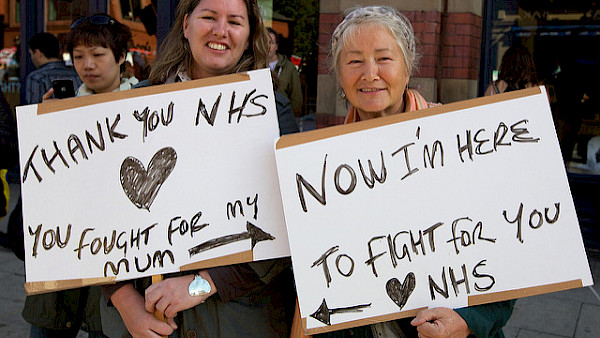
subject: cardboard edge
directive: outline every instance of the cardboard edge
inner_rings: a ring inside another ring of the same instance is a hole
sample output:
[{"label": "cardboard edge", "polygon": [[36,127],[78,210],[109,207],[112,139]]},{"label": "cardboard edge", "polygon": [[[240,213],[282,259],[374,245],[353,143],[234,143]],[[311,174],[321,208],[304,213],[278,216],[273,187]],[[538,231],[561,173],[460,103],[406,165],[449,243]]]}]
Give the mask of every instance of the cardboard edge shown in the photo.
[{"label": "cardboard edge", "polygon": [[409,317],[413,317],[423,310],[428,308],[426,307],[405,311],[399,312],[391,314],[378,316],[351,321],[312,329],[307,329],[307,318],[305,317],[302,318],[302,327],[305,334],[311,335],[334,331],[367,325]]},{"label": "cardboard edge", "polygon": [[33,295],[40,294],[53,291],[58,291],[89,286],[107,284],[114,284],[116,281],[116,277],[101,277],[99,278],[90,278],[67,280],[50,281],[32,282],[26,282],[24,286],[27,295]]},{"label": "cardboard edge", "polygon": [[583,287],[582,279],[550,284],[513,290],[502,291],[500,292],[477,295],[468,297],[468,306],[472,306],[501,301],[526,297],[555,292],[571,289]]},{"label": "cardboard edge", "polygon": [[[583,287],[582,279],[569,281],[533,287],[498,292],[472,296],[468,296],[468,306],[478,305],[501,301],[532,296]],[[372,317],[311,329],[307,329],[307,318],[302,316],[302,327],[305,334],[311,335],[351,328],[361,326],[403,318],[415,316],[427,307],[385,315]]]},{"label": "cardboard edge", "polygon": [[[27,295],[32,295],[77,288],[88,286],[112,284],[116,283],[116,276],[111,277],[87,278],[82,279],[64,280],[50,281],[30,282],[26,282],[24,286]],[[185,265],[180,267],[180,271],[184,271],[197,270],[220,266],[244,263],[254,261],[253,252],[250,250],[229,255],[206,260]],[[158,277],[163,275],[152,275],[153,280]]]},{"label": "cardboard edge", "polygon": [[345,125],[340,125],[299,133],[284,135],[280,137],[276,144],[276,150],[316,141],[360,131],[416,119],[480,106],[503,101],[538,95],[544,92],[540,86],[531,88],[494,95],[476,98],[442,105],[422,110],[378,118]]},{"label": "cardboard edge", "polygon": [[167,84],[137,88],[131,90],[114,92],[64,99],[58,99],[49,101],[44,103],[38,104],[37,114],[40,115],[71,109],[107,102],[118,100],[171,92],[203,87],[226,84],[231,83],[249,81],[251,76],[247,73],[236,73],[227,75],[196,80]]},{"label": "cardboard edge", "polygon": [[184,265],[180,267],[180,271],[200,270],[213,267],[230,265],[235,264],[245,263],[254,261],[253,253],[252,249],[248,251],[245,251],[228,255],[205,260]]}]

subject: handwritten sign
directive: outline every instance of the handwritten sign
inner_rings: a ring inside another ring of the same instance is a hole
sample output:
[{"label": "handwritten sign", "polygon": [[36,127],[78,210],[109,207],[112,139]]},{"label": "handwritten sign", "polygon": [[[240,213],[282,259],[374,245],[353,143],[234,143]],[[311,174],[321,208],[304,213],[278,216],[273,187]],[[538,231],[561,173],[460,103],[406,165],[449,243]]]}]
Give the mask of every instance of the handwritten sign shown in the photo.
[{"label": "handwritten sign", "polygon": [[440,306],[457,308],[593,284],[544,87],[529,90],[457,103],[420,111],[283,137],[277,142],[276,157],[301,313],[305,330],[312,334],[415,315],[422,308]]},{"label": "handwritten sign", "polygon": [[20,146],[27,282],[30,293],[200,268],[290,255],[276,174],[275,160],[272,146],[279,133],[274,97],[269,69],[239,75],[103,94],[17,108]]}]

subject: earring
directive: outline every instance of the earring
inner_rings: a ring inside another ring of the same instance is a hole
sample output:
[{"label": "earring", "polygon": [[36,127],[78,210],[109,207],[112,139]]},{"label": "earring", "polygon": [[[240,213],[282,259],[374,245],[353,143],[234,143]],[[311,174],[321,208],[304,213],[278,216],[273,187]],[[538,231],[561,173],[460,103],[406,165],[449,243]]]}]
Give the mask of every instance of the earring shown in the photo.
[{"label": "earring", "polygon": [[340,96],[342,99],[346,99],[346,95],[344,91],[342,90],[341,89]]}]

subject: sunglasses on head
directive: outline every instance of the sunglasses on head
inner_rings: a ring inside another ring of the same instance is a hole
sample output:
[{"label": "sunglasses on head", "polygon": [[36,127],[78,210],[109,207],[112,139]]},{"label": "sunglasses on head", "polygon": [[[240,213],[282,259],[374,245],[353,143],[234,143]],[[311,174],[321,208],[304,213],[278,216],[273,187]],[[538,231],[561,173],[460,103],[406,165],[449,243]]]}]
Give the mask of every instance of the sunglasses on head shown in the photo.
[{"label": "sunglasses on head", "polygon": [[113,19],[109,16],[105,14],[93,14],[95,15],[81,17],[77,19],[71,24],[70,29],[72,29],[78,26],[87,21],[88,21],[92,24],[97,25],[105,25],[112,24],[114,23],[114,19]]}]

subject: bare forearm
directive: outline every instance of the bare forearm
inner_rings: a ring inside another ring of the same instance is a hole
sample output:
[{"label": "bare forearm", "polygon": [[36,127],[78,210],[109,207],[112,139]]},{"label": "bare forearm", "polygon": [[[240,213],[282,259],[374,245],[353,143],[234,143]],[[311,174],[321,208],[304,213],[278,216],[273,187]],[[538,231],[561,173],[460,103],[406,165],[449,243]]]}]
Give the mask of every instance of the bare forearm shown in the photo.
[{"label": "bare forearm", "polygon": [[176,327],[173,323],[170,325],[155,318],[153,313],[146,311],[144,297],[134,289],[133,284],[125,284],[113,293],[110,299],[119,312],[130,334],[135,337],[158,337],[164,335],[168,335],[172,333]]}]

